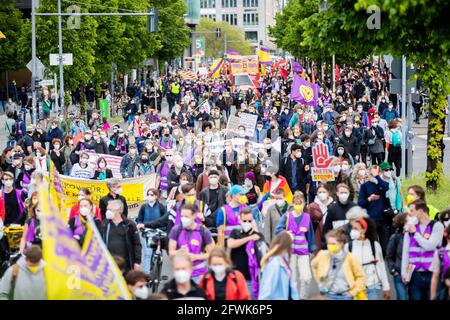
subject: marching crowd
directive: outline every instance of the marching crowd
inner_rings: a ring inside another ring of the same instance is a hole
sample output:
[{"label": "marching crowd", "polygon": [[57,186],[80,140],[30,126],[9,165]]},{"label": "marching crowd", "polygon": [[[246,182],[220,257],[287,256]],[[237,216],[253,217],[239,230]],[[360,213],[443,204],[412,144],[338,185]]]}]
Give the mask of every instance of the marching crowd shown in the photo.
[{"label": "marching crowd", "polygon": [[[292,81],[274,70],[260,80],[260,87],[244,91],[234,87],[229,78],[223,75],[215,79],[204,77],[187,80],[178,75],[164,75],[155,82],[130,84],[119,100],[125,102],[121,109],[126,125],[111,125],[93,107],[84,119],[78,112],[52,119],[47,112],[35,127],[24,120],[27,113],[11,99],[7,104],[6,145],[0,158],[1,176],[0,220],[5,228],[16,225],[23,226],[23,234],[16,248],[23,256],[5,272],[0,284],[0,297],[13,299],[45,299],[40,227],[41,214],[37,186],[44,182],[52,160],[59,174],[85,179],[105,180],[109,191],[97,202],[93,201],[89,187],[78,190],[78,202],[70,210],[67,226],[82,247],[86,230],[87,216],[91,215],[108,249],[122,270],[130,291],[135,299],[197,299],[220,300],[279,299],[290,300],[318,298],[337,300],[392,299],[394,291],[397,300],[448,300],[450,289],[450,209],[440,211],[426,201],[425,192],[420,186],[412,185],[403,193],[400,179],[402,147],[412,148],[412,134],[403,137],[398,96],[389,93],[389,70],[383,66],[365,61],[363,69],[345,68],[340,71],[335,92],[328,80],[320,83],[320,92],[315,106],[306,106],[290,99]],[[158,295],[149,295],[148,278],[152,271],[154,250],[144,235],[146,228],[158,228],[168,233],[163,245],[170,257],[173,276]],[[140,207],[137,217],[130,217],[126,198],[121,193],[121,179],[156,174],[156,186],[145,191],[145,204]],[[313,147],[319,144],[326,145],[334,177],[332,181],[313,181],[314,158]],[[247,114],[256,116],[254,132],[241,123],[231,127],[229,119]],[[121,156],[120,177],[115,176],[103,155]],[[1,241],[2,261],[7,261],[13,248],[5,232]],[[98,156],[95,165],[90,162],[93,152]],[[163,97],[168,105],[168,114],[164,112]]]}]

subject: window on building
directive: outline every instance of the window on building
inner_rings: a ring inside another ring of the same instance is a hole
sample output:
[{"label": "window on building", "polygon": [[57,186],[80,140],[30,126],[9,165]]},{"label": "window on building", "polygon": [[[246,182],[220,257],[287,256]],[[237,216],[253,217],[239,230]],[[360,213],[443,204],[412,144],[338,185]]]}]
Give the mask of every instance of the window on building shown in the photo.
[{"label": "window on building", "polygon": [[258,40],[258,35],[257,31],[246,31],[245,34],[245,39],[250,41],[253,42],[257,42]]},{"label": "window on building", "polygon": [[226,21],[227,22],[231,25],[237,25],[237,14],[222,14],[222,21]]},{"label": "window on building", "polygon": [[216,0],[200,0],[200,8],[215,8],[216,2],[215,4]]},{"label": "window on building", "polygon": [[258,7],[258,0],[243,0],[243,6],[246,7]]},{"label": "window on building", "polygon": [[237,7],[237,0],[222,0],[222,7],[224,8],[228,8]]},{"label": "window on building", "polygon": [[212,14],[203,14],[202,16],[201,14],[201,18],[209,19],[215,21],[216,21],[216,15]]},{"label": "window on building", "polygon": [[245,13],[243,16],[243,24],[246,25],[258,25],[259,19],[258,13]]}]

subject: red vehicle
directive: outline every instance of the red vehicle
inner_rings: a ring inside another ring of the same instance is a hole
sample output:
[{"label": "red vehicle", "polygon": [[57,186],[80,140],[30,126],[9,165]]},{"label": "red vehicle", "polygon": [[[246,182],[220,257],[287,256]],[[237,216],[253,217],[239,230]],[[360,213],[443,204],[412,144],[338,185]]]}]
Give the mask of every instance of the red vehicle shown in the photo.
[{"label": "red vehicle", "polygon": [[232,87],[233,93],[238,87],[242,91],[246,91],[249,89],[255,90],[254,89],[259,87],[259,74],[240,73],[238,74],[233,74],[231,75],[232,81]]}]

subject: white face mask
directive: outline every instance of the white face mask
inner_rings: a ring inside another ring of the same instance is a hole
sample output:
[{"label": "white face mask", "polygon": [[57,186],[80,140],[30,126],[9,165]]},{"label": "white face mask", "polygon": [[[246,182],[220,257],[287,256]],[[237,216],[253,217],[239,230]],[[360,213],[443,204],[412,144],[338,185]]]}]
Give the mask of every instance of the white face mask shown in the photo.
[{"label": "white face mask", "polygon": [[181,223],[183,227],[184,228],[185,228],[189,227],[192,223],[192,219],[188,217],[181,217]]},{"label": "white face mask", "polygon": [[418,218],[415,216],[408,216],[408,224],[413,225],[417,225],[418,223]]},{"label": "white face mask", "polygon": [[147,197],[147,201],[152,204],[156,201],[156,199],[154,195],[150,195],[148,196]]},{"label": "white face mask", "polygon": [[279,199],[281,200],[276,200],[276,205],[279,207],[283,207],[285,204],[285,200]]},{"label": "white face mask", "polygon": [[148,288],[147,286],[145,286],[138,288],[134,288],[133,292],[135,297],[140,299],[145,300],[148,298],[149,293]]},{"label": "white face mask", "polygon": [[211,185],[217,185],[219,181],[218,182],[218,178],[210,178],[209,181]]},{"label": "white face mask", "polygon": [[339,165],[336,165],[334,168],[334,172],[337,172],[335,173],[340,172],[341,168]]},{"label": "white face mask", "polygon": [[106,164],[102,162],[103,163],[99,163],[99,168],[103,168],[102,169],[106,167]]},{"label": "white face mask", "polygon": [[385,171],[384,174],[384,176],[388,178],[392,177],[392,171]]},{"label": "white face mask", "polygon": [[180,186],[187,185],[185,184],[190,183],[186,180],[181,180],[180,182]]},{"label": "white face mask", "polygon": [[80,161],[81,163],[86,164],[88,163],[88,159],[82,158]]},{"label": "white face mask", "polygon": [[450,220],[446,220],[448,221],[444,221],[443,223],[446,229],[450,224]]},{"label": "white face mask", "polygon": [[339,194],[338,197],[340,202],[342,203],[346,203],[349,197],[349,193],[341,193],[343,194]]},{"label": "white face mask", "polygon": [[41,211],[40,210],[36,210],[36,213],[35,211],[37,219],[39,219],[39,221],[42,217],[43,216]]},{"label": "white face mask", "polygon": [[121,194],[122,192],[122,188],[118,188],[115,192],[117,194]]},{"label": "white face mask", "polygon": [[358,174],[360,177],[364,177],[366,174],[366,170],[360,170],[358,173]]},{"label": "white face mask", "polygon": [[179,270],[174,272],[174,277],[177,283],[183,284],[189,281],[191,277],[191,275],[188,271],[184,270]]},{"label": "white face mask", "polygon": [[361,233],[359,230],[352,229],[350,233],[350,237],[352,240],[356,240],[360,239]]},{"label": "white face mask", "polygon": [[32,167],[30,165],[26,165],[24,166],[26,171],[32,170],[31,169]]},{"label": "white face mask", "polygon": [[318,198],[320,201],[324,201],[328,198],[328,194],[324,192],[320,192],[319,194],[318,192]]},{"label": "white face mask", "polygon": [[165,158],[165,159],[167,162],[171,162],[173,160],[173,156],[171,156],[167,155]]},{"label": "white face mask", "polygon": [[84,216],[87,216],[89,214],[90,210],[89,208],[83,207],[81,208],[80,209],[80,214]]},{"label": "white face mask", "polygon": [[252,223],[246,222],[242,223],[241,224],[242,228],[245,233],[249,232],[252,228],[252,226],[253,228]]},{"label": "white face mask", "polygon": [[59,144],[55,144],[54,147],[55,150],[59,150],[60,149],[60,145]]},{"label": "white face mask", "polygon": [[210,268],[214,273],[214,275],[217,280],[223,280],[226,274],[226,266],[224,265],[214,265],[210,266]]},{"label": "white face mask", "polygon": [[7,187],[11,187],[13,185],[13,181],[12,180],[8,180],[4,182],[4,185]]},{"label": "white face mask", "polygon": [[184,163],[182,162],[184,161],[179,161],[176,163],[176,167],[179,169],[181,169],[182,168]]},{"label": "white face mask", "polygon": [[312,145],[311,144],[310,142],[306,143],[305,142],[305,147],[308,148]]},{"label": "white face mask", "polygon": [[106,219],[111,220],[113,219],[115,215],[113,211],[109,210],[107,210],[105,216],[106,214]]},{"label": "white face mask", "polygon": [[344,171],[344,172],[348,170],[349,168],[349,166],[344,164],[343,166],[342,164],[342,171]]}]

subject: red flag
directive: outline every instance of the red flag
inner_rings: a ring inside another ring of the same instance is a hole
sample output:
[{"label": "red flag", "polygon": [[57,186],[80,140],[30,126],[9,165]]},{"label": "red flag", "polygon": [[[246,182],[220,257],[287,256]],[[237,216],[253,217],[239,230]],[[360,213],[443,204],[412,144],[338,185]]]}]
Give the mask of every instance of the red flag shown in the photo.
[{"label": "red flag", "polygon": [[336,73],[336,81],[339,81],[340,79],[340,73],[338,65],[336,63],[335,75]]},{"label": "red flag", "polygon": [[288,71],[286,69],[280,68],[282,78],[284,79],[282,80],[286,80],[288,73]]}]

